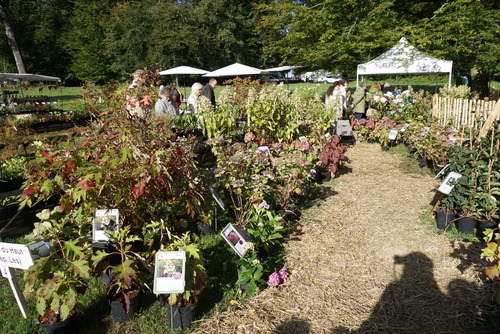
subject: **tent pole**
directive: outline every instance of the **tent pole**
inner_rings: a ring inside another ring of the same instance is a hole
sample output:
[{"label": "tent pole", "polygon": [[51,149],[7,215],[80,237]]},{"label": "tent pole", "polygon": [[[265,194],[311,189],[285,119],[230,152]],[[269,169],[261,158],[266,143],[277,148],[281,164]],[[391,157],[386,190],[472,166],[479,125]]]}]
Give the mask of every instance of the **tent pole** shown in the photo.
[{"label": "tent pole", "polygon": [[356,85],[356,90],[358,88],[359,80],[359,75],[357,72]]},{"label": "tent pole", "polygon": [[450,69],[449,75],[448,88],[452,87],[451,86],[451,82],[452,72]]}]

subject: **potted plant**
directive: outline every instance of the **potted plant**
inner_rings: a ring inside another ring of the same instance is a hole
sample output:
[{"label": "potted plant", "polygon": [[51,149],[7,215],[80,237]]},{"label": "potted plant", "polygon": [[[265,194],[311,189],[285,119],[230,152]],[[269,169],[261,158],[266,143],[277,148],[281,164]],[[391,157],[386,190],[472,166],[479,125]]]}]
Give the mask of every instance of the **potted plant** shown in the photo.
[{"label": "potted plant", "polygon": [[472,232],[477,219],[486,220],[493,220],[499,217],[498,202],[500,195],[499,173],[498,172],[500,165],[498,161],[499,139],[498,131],[492,128],[482,140],[477,140],[477,131],[471,131],[470,135],[470,139],[461,146],[455,146],[450,165],[450,171],[457,172],[462,175],[457,181],[455,186],[443,202],[448,208],[455,209],[461,215],[457,222],[457,228],[459,229],[463,223],[467,233]]},{"label": "potted plant", "polygon": [[48,256],[37,259],[31,267],[24,274],[25,283],[24,292],[25,296],[34,295],[36,300],[36,308],[41,325],[48,333],[53,332],[54,328],[61,329],[68,325],[70,317],[75,314],[81,300],[81,296],[87,292],[87,284],[90,277],[89,248],[89,241],[80,235],[78,229],[73,228],[71,218],[61,213],[60,208],[56,207],[51,211],[46,209],[37,214],[41,221],[35,224],[34,232],[26,238],[33,241],[50,240],[50,250]]},{"label": "potted plant", "polygon": [[[111,314],[115,322],[125,322],[131,319],[135,313],[139,292],[148,289],[148,283],[153,280],[148,276],[147,271],[152,272],[152,270],[144,260],[144,257],[133,249],[134,243],[142,240],[139,236],[132,234],[129,226],[124,226],[112,232],[108,232],[111,251],[107,252],[99,250],[92,256],[92,260],[94,272],[97,276],[107,275],[111,278],[106,291],[106,298],[108,299],[111,309]],[[116,262],[113,258],[117,258]]]},{"label": "potted plant", "polygon": [[162,296],[166,303],[170,321],[171,319],[171,328],[182,330],[190,327],[198,301],[197,297],[205,283],[207,277],[206,270],[204,266],[204,261],[197,243],[197,236],[188,232],[180,236],[172,235],[172,241],[166,245],[164,249],[170,251],[185,251],[186,255],[185,276],[185,288],[183,293],[174,293],[167,296]]}]

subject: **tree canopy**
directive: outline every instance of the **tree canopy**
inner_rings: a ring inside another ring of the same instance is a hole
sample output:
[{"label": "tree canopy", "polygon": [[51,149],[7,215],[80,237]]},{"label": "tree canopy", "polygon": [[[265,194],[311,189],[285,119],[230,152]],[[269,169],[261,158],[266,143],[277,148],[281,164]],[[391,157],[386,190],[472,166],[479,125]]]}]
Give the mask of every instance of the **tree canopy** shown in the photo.
[{"label": "tree canopy", "polygon": [[[454,61],[454,69],[462,74],[471,73],[484,76],[500,75],[499,58],[499,25],[500,3],[494,0],[438,0],[434,1],[414,0],[255,0],[251,1],[227,0],[13,0],[1,0],[0,5],[7,10],[27,71],[60,76],[66,79],[105,81],[116,79],[128,79],[135,69],[156,63],[165,68],[186,65],[213,70],[237,61],[260,68],[282,65],[303,65],[313,69],[322,69],[354,74],[357,64],[365,62],[385,52],[404,36],[416,47],[432,56]],[[16,64],[6,37],[0,38],[0,64],[3,72],[15,71]]]}]

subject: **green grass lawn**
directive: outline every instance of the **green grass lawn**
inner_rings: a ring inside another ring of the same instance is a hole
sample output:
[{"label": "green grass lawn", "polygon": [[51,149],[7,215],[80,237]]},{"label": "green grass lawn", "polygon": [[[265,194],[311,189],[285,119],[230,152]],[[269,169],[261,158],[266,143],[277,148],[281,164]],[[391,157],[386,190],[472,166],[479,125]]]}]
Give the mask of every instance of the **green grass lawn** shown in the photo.
[{"label": "green grass lawn", "polygon": [[56,107],[65,110],[71,110],[72,104],[78,101],[81,97],[83,90],[81,87],[65,87],[61,86],[56,89],[49,90],[46,86],[41,92],[38,87],[32,87],[23,92],[25,96],[36,96],[43,95],[48,96],[51,102],[57,102],[58,106]]}]

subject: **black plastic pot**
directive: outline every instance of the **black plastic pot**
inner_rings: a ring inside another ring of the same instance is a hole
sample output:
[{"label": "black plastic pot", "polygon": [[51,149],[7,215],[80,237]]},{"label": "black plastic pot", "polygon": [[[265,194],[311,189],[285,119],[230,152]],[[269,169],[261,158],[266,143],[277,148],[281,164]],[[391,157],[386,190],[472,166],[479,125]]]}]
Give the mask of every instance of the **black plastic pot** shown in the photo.
[{"label": "black plastic pot", "polygon": [[212,225],[198,225],[197,228],[201,236],[202,235],[211,235],[215,234],[215,231]]},{"label": "black plastic pot", "polygon": [[387,152],[385,151],[389,151],[390,147],[388,146],[382,146],[381,149],[382,147],[382,151]]},{"label": "black plastic pot", "polygon": [[477,227],[476,225],[477,231],[477,236],[481,239],[485,236],[483,232],[487,229],[493,229],[497,227],[498,227],[498,222],[489,220],[477,220]]},{"label": "black plastic pot", "polygon": [[461,217],[456,221],[456,225],[458,232],[468,234],[473,233],[477,223],[476,219],[469,217]]},{"label": "black plastic pot", "polygon": [[166,304],[167,311],[169,323],[171,328],[178,330],[184,330],[188,328],[192,325],[192,321],[194,317],[194,313],[197,305],[197,302],[185,307],[174,306],[174,305]]},{"label": "black plastic pot", "polygon": [[431,167],[431,162],[429,160],[425,159],[419,158],[419,167],[425,169]]},{"label": "black plastic pot", "polygon": [[69,334],[74,333],[72,323],[72,316],[65,320],[51,324],[40,323],[40,325],[46,334]]},{"label": "black plastic pot", "polygon": [[109,300],[109,302],[111,309],[111,315],[114,321],[120,323],[126,322],[130,320],[131,320],[135,313],[137,306],[137,297],[133,297],[135,298],[130,298],[130,308],[128,313],[125,313],[125,310],[124,310],[121,302],[117,300],[117,301],[113,300]]},{"label": "black plastic pot", "polygon": [[451,230],[452,226],[451,222],[455,219],[456,215],[455,213],[448,213],[441,211],[436,211],[437,229],[447,231]]}]

